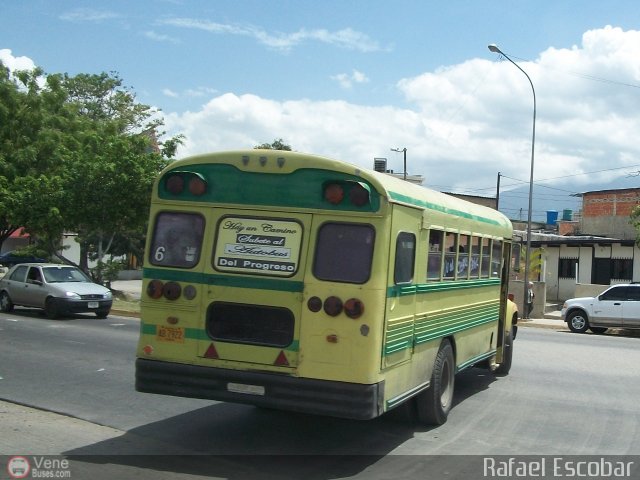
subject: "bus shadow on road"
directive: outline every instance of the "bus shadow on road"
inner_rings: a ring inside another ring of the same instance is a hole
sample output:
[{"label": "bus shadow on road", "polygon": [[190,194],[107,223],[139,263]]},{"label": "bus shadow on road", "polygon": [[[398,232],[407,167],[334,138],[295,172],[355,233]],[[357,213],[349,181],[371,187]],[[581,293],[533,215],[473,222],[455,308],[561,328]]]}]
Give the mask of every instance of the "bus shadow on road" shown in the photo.
[{"label": "bus shadow on road", "polygon": [[[131,429],[123,435],[65,452],[64,455],[76,462],[103,467],[110,464],[120,469],[113,472],[122,475],[121,471],[135,472],[136,478],[142,473],[154,473],[153,478],[163,478],[159,473],[173,472],[171,478],[181,475],[199,475],[232,479],[279,478],[326,479],[347,477],[368,473],[373,469],[412,469],[421,456],[403,455],[385,457],[409,440],[439,427],[426,427],[414,422],[409,409],[397,409],[373,420],[359,421],[294,413],[226,403],[220,403]],[[451,416],[455,415],[456,407],[470,396],[488,388],[495,377],[485,370],[470,369],[456,376],[456,391]]]}]

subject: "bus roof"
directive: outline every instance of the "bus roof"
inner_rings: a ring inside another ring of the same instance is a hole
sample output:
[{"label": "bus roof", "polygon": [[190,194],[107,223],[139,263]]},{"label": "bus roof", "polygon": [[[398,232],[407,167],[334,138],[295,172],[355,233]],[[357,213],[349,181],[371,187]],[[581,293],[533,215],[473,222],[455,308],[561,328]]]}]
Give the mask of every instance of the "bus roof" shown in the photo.
[{"label": "bus roof", "polygon": [[364,168],[350,163],[316,155],[289,151],[252,149],[210,153],[185,158],[172,163],[164,170],[163,174],[173,170],[178,170],[189,165],[208,164],[223,164],[232,165],[242,172],[286,174],[306,169],[315,169],[332,171],[358,178],[369,184],[390,203],[399,204],[421,209],[428,224],[446,229],[451,228],[462,231],[479,232],[501,237],[512,237],[512,225],[508,218],[497,210],[402,180],[391,175]]}]

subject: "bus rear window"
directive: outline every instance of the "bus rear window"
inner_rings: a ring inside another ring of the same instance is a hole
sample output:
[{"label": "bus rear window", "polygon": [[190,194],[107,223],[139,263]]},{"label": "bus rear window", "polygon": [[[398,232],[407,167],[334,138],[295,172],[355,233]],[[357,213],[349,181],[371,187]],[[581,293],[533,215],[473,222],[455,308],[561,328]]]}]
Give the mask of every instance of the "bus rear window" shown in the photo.
[{"label": "bus rear window", "polygon": [[314,276],[320,280],[361,284],[367,282],[370,277],[374,245],[375,231],[372,226],[361,224],[333,223],[326,223],[319,228],[313,270]]},{"label": "bus rear window", "polygon": [[162,212],[157,215],[153,233],[149,260],[151,264],[158,266],[185,268],[191,268],[198,263],[200,256],[205,222],[203,217],[199,214],[178,212]]}]

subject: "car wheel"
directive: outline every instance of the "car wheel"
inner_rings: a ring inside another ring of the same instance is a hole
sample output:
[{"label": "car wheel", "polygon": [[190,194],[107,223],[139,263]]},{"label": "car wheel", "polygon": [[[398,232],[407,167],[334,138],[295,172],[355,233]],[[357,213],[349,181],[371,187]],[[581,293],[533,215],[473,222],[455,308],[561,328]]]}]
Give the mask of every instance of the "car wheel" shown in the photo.
[{"label": "car wheel", "polygon": [[605,332],[609,328],[605,327],[591,327],[589,328],[593,333],[597,334],[601,334]]},{"label": "car wheel", "polygon": [[421,393],[416,397],[418,418],[421,423],[432,425],[441,425],[445,423],[453,402],[455,365],[452,344],[447,340],[443,340],[438,351],[434,365],[430,386],[427,390]]},{"label": "car wheel", "polygon": [[495,369],[495,374],[500,376],[504,376],[508,375],[512,364],[513,348],[513,330],[510,330],[506,338],[505,343],[503,349],[503,360],[501,364]]},{"label": "car wheel", "polygon": [[100,319],[108,318],[107,317],[109,313],[109,310],[99,310],[95,312],[96,317]]},{"label": "car wheel", "polygon": [[589,327],[588,319],[585,313],[579,310],[573,312],[569,314],[567,322],[569,328],[572,332],[577,333],[584,333]]},{"label": "car wheel", "polygon": [[46,316],[50,319],[54,319],[58,318],[59,314],[59,312],[54,298],[50,297],[46,299],[45,304],[45,308],[44,308]]},{"label": "car wheel", "polygon": [[9,295],[6,291],[4,291],[0,293],[0,310],[7,313],[12,311],[14,307],[14,304],[13,304]]}]

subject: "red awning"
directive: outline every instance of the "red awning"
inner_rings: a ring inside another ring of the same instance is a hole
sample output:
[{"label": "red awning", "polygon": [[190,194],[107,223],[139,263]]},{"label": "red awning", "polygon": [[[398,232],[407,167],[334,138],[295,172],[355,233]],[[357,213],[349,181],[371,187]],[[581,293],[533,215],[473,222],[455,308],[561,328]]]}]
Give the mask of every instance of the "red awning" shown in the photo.
[{"label": "red awning", "polygon": [[11,234],[9,238],[28,238],[31,236],[23,230],[25,229],[23,228],[18,228],[16,231]]}]

